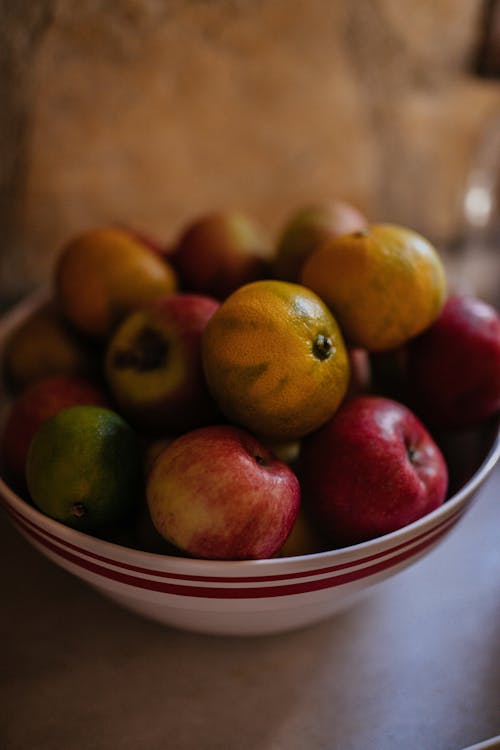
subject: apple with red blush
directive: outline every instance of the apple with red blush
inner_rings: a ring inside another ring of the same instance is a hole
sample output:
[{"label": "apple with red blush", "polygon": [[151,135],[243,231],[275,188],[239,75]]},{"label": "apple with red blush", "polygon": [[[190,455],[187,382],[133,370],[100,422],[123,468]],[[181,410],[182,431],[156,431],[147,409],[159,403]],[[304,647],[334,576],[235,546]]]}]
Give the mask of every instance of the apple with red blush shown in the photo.
[{"label": "apple with red blush", "polygon": [[407,373],[412,403],[417,411],[428,424],[441,429],[455,429],[476,427],[500,410],[500,316],[494,308],[484,301],[468,295],[453,295],[447,301],[442,312],[436,321],[418,337],[409,342],[407,349]]},{"label": "apple with red blush", "polygon": [[176,293],[166,296],[130,314],[115,331],[109,342],[106,354],[105,368],[110,389],[120,411],[138,430],[151,435],[171,436],[212,422],[219,418],[219,413],[208,391],[203,373],[200,350],[202,334],[207,323],[219,306],[219,302],[205,295]]},{"label": "apple with red blush", "polygon": [[322,428],[304,439],[301,454],[300,476],[309,508],[333,544],[337,546],[351,545],[392,532],[424,516],[441,505],[446,496],[448,477],[447,467],[441,451],[422,423],[406,406],[387,398],[366,395],[355,397],[345,402],[330,421]]},{"label": "apple with red blush", "polygon": [[184,556],[180,550],[166,540],[154,527],[148,507],[145,501],[141,506],[135,522],[134,528],[135,546],[141,550],[158,554],[178,556]]},{"label": "apple with red blush", "polygon": [[367,350],[360,348],[352,347],[348,349],[348,353],[350,368],[350,374],[347,392],[345,398],[350,398],[361,394],[366,393],[370,390],[372,380],[370,358]]},{"label": "apple with red blush", "polygon": [[345,201],[336,199],[329,202],[315,204],[303,207],[294,212],[288,219],[282,230],[277,243],[276,254],[274,261],[274,270],[277,278],[286,281],[299,282],[301,269],[308,257],[325,242],[341,235],[353,232],[367,230],[368,222],[366,218],[356,207]]},{"label": "apple with red blush", "polygon": [[293,471],[247,431],[228,425],[215,425],[192,431],[174,440],[156,459],[147,479],[147,501],[152,520],[156,529],[167,541],[195,557],[230,560],[270,558],[282,547],[296,520],[300,502],[300,485]]},{"label": "apple with red blush", "polygon": [[19,486],[24,486],[26,460],[32,439],[42,423],[63,409],[79,405],[108,406],[108,399],[104,389],[95,383],[75,375],[60,374],[46,377],[27,387],[14,402],[9,413],[3,434],[2,447],[3,459],[8,476]]},{"label": "apple with red blush", "polygon": [[262,278],[268,274],[269,266],[270,246],[262,230],[254,220],[239,212],[224,212],[204,215],[191,222],[182,233],[174,251],[169,259],[179,275],[182,285],[185,290],[209,295],[222,300],[242,285]]}]

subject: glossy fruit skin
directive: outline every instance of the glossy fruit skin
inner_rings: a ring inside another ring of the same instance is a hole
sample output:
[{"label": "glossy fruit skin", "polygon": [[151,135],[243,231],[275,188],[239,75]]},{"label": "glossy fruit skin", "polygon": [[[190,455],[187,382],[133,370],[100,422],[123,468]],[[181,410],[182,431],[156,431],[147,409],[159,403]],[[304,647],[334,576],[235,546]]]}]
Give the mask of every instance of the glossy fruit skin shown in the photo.
[{"label": "glossy fruit skin", "polygon": [[[220,420],[220,414],[210,395],[204,377],[201,356],[201,336],[210,319],[219,307],[219,302],[206,295],[175,293],[162,298],[127,317],[116,330],[108,345],[105,367],[109,386],[121,411],[137,429],[153,435],[172,436]],[[149,343],[144,351],[140,342],[146,332],[156,335],[155,343],[162,347],[161,360],[137,363],[137,356],[152,356]]]},{"label": "glossy fruit skin", "polygon": [[405,406],[389,399],[372,396],[358,396],[346,402],[332,419],[321,429],[303,441],[300,475],[310,508],[334,545],[351,545],[392,532],[420,518],[441,505],[446,496],[448,476],[446,463],[437,445],[417,417]]},{"label": "glossy fruit skin", "polygon": [[30,444],[35,434],[43,422],[65,408],[78,405],[91,405],[108,406],[108,400],[104,390],[90,381],[72,375],[55,375],[40,380],[25,389],[12,406],[3,432],[2,451],[6,469],[10,477],[20,486],[24,482],[26,462]]},{"label": "glossy fruit skin", "polygon": [[139,443],[136,434],[120,416],[111,410],[94,406],[74,406],[60,411],[43,423],[33,438],[29,451],[26,470],[27,483],[32,500],[41,511],[62,523],[80,530],[90,532],[126,519],[137,506],[143,491],[142,463]]},{"label": "glossy fruit skin", "polygon": [[315,291],[330,308],[337,319],[349,345],[373,351],[381,351],[397,347],[424,330],[437,318],[444,304],[446,289],[445,271],[437,253],[431,244],[416,232],[396,225],[382,224],[337,238],[323,245],[309,257],[302,270],[301,283]]},{"label": "glossy fruit skin", "polygon": [[278,240],[274,265],[276,277],[281,280],[299,283],[301,270],[307,258],[326,241],[350,232],[367,229],[368,223],[366,219],[355,207],[344,201],[337,200],[328,203],[307,206],[295,212],[288,220]]},{"label": "glossy fruit skin", "polygon": [[123,318],[132,311],[153,300],[175,291],[177,287],[177,277],[168,262],[137,237],[126,230],[115,227],[92,229],[80,235],[68,243],[61,252],[55,267],[55,286],[57,299],[65,316],[82,333],[98,338],[106,338]]},{"label": "glossy fruit skin", "polygon": [[[276,281],[258,281],[240,288],[224,302],[208,324],[202,338],[203,365],[208,386],[220,408],[229,420],[241,425],[262,438],[287,441],[296,439],[316,429],[334,413],[345,395],[349,379],[349,361],[343,338],[336,321],[319,298],[309,290],[299,285]],[[328,347],[326,352],[320,351],[322,342]]]},{"label": "glossy fruit skin", "polygon": [[224,299],[240,286],[263,277],[268,271],[269,246],[262,231],[252,219],[239,212],[211,213],[196,219],[184,230],[172,255],[172,262],[179,273],[183,288],[190,291],[208,295],[220,300]]},{"label": "glossy fruit skin", "polygon": [[452,429],[474,427],[487,419],[500,409],[500,315],[490,304],[471,296],[453,295],[447,301],[441,314],[434,324],[407,346],[407,373],[412,401],[425,420],[434,426],[443,429]]},{"label": "glossy fruit skin", "polygon": [[300,501],[300,489],[298,480],[292,470],[280,461],[248,432],[231,426],[211,426],[188,432],[173,442],[157,458],[147,479],[147,500],[153,523],[160,534],[172,544],[196,557],[227,560],[256,559],[271,557],[284,543],[296,519]]}]

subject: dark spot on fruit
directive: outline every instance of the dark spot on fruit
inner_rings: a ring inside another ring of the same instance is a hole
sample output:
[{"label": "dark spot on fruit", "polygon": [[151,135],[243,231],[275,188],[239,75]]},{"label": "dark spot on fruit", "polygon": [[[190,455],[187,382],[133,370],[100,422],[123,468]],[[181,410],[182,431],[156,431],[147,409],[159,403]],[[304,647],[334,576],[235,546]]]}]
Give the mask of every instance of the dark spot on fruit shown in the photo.
[{"label": "dark spot on fruit", "polygon": [[409,439],[405,439],[405,445],[408,459],[413,465],[418,464],[419,453],[417,448],[416,448],[410,443]]},{"label": "dark spot on fruit", "polygon": [[152,328],[145,327],[136,336],[129,349],[118,350],[113,356],[112,365],[118,369],[132,369],[142,372],[159,369],[165,364],[168,354],[168,343],[159,332]]},{"label": "dark spot on fruit", "polygon": [[84,504],[80,502],[75,502],[71,507],[70,511],[71,515],[77,518],[81,518],[86,515],[87,511],[85,506]]},{"label": "dark spot on fruit", "polygon": [[333,343],[331,338],[322,334],[318,334],[315,339],[313,343],[313,353],[316,358],[320,360],[325,360],[329,358],[334,350]]},{"label": "dark spot on fruit", "polygon": [[254,458],[257,464],[262,465],[266,464],[265,463],[265,459],[262,456],[258,455],[255,455]]},{"label": "dark spot on fruit", "polygon": [[354,232],[353,231],[352,236],[356,238],[364,238],[368,237],[370,233],[369,232],[368,230],[358,230]]},{"label": "dark spot on fruit", "polygon": [[244,376],[249,382],[257,380],[260,377],[269,369],[269,362],[263,362],[252,366],[245,367],[244,372]]}]

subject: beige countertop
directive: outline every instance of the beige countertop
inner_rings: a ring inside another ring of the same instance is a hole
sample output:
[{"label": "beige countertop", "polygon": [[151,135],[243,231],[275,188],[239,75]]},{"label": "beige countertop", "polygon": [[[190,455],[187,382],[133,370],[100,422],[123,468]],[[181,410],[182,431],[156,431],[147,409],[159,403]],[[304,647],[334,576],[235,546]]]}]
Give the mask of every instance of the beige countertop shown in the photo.
[{"label": "beige countertop", "polygon": [[377,587],[351,610],[313,627],[284,635],[243,639],[202,636],[161,627],[124,611],[38,554],[11,527],[4,512],[0,512],[0,589],[2,600],[0,624],[0,748],[8,750],[344,750],[459,750],[500,733],[500,474],[499,466],[471,509],[449,537],[413,567]]}]

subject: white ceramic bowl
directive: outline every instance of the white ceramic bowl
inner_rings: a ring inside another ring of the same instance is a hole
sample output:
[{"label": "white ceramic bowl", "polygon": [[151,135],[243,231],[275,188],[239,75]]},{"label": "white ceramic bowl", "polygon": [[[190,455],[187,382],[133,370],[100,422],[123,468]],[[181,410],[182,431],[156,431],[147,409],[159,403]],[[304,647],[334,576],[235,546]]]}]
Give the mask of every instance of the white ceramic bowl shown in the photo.
[{"label": "white ceramic bowl", "polygon": [[[421,519],[391,534],[346,548],[299,557],[240,562],[208,561],[161,555],[135,550],[89,536],[65,526],[45,516],[18,496],[0,478],[0,500],[13,524],[30,543],[48,558],[126,608],[170,626],[206,633],[239,635],[266,634],[290,630],[320,621],[347,607],[374,585],[411,565],[442,540],[466,512],[478,490],[491,472],[500,455],[500,439],[497,424],[482,447],[476,472],[467,483],[438,509]],[[34,302],[28,302],[14,309],[0,324],[0,352],[7,335],[33,308]]]}]

